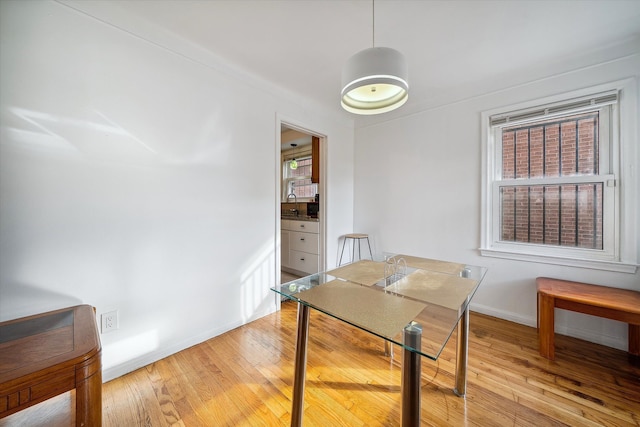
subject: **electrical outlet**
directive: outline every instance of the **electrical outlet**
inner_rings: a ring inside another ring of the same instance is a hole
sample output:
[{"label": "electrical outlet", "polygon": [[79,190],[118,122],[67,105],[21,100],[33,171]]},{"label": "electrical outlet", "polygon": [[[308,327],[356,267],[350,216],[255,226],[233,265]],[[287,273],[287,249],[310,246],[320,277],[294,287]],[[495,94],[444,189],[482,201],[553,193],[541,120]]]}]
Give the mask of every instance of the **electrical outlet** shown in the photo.
[{"label": "electrical outlet", "polygon": [[112,311],[101,314],[101,332],[104,334],[112,331],[118,329],[118,313],[117,309]]}]

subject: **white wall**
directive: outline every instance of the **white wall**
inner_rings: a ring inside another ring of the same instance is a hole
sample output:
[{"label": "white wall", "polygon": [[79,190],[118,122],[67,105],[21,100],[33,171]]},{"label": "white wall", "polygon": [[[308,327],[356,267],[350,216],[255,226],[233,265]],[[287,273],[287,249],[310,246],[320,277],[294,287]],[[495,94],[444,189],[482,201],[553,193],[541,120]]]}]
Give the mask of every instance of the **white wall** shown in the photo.
[{"label": "white wall", "polygon": [[[549,66],[546,75],[528,83],[495,89],[495,81],[475,88],[477,95],[436,106],[406,117],[356,129],[355,174],[355,231],[369,233],[373,238],[377,252],[399,252],[489,267],[489,272],[474,299],[472,309],[532,326],[536,326],[536,276],[547,276],[640,290],[640,273],[628,274],[483,257],[479,255],[481,222],[481,112],[617,80],[640,77],[640,48],[636,42],[633,53],[568,72]],[[623,349],[627,349],[627,326],[621,323],[558,310],[556,321],[557,331]],[[636,188],[640,188],[637,167],[640,162],[635,148],[632,175],[636,181]],[[630,147],[638,146],[638,135],[636,129]],[[640,220],[636,210],[633,219],[638,230]],[[634,116],[632,125],[637,127],[638,117]],[[513,75],[504,81],[514,81]]]},{"label": "white wall", "polygon": [[0,7],[0,115],[0,321],[80,303],[95,305],[98,313],[119,310],[119,330],[102,335],[104,378],[109,379],[275,310],[275,296],[269,289],[279,277],[277,256],[279,213],[277,180],[279,116],[327,136],[326,159],[327,248],[329,267],[337,250],[338,235],[351,228],[353,211],[353,126],[303,101],[242,75],[183,56],[54,2],[1,2]]}]

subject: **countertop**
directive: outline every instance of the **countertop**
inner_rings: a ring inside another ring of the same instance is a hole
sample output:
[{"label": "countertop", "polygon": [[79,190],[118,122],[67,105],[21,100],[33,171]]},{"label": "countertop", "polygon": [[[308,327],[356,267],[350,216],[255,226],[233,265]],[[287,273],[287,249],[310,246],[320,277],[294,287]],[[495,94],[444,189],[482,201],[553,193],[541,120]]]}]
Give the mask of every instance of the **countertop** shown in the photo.
[{"label": "countertop", "polygon": [[319,218],[315,217],[303,216],[288,216],[282,215],[280,220],[291,220],[302,221],[319,222]]}]

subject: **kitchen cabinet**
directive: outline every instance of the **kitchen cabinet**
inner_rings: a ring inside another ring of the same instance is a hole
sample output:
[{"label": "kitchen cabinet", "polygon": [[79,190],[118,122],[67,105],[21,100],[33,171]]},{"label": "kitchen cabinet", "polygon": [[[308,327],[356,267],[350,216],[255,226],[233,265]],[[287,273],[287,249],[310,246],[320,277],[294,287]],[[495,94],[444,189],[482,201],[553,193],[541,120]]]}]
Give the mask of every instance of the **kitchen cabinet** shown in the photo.
[{"label": "kitchen cabinet", "polygon": [[312,136],[312,164],[311,183],[320,183],[320,156],[319,141],[320,141],[319,137]]},{"label": "kitchen cabinet", "polygon": [[305,232],[291,231],[290,234],[290,250],[315,254],[319,253],[318,252],[318,234]]},{"label": "kitchen cabinet", "polygon": [[281,225],[281,265],[283,270],[295,273],[313,274],[319,272],[319,223],[315,221],[282,220]]},{"label": "kitchen cabinet", "polygon": [[290,231],[282,228],[281,231],[281,267],[288,267],[290,263],[289,261],[290,235]]}]

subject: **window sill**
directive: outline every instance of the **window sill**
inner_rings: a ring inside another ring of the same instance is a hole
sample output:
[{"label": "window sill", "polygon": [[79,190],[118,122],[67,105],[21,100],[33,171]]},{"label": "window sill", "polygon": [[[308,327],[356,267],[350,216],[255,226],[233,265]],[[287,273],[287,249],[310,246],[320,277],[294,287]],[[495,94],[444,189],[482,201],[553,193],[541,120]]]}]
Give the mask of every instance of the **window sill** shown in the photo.
[{"label": "window sill", "polygon": [[600,270],[616,272],[632,274],[636,273],[638,265],[622,262],[577,259],[518,253],[501,250],[482,248],[480,250],[481,255],[484,256],[522,261],[550,264],[574,267]]}]

